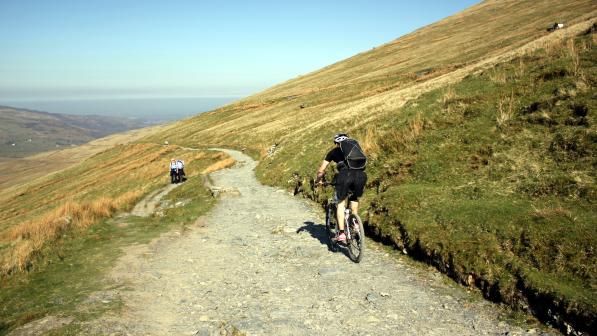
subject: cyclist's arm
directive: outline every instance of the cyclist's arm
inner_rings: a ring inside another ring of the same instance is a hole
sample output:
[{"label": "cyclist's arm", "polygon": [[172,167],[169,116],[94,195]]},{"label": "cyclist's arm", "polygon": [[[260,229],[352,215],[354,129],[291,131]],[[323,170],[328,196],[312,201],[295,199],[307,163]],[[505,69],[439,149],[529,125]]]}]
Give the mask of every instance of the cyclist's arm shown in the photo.
[{"label": "cyclist's arm", "polygon": [[330,162],[325,160],[323,160],[323,161],[317,172],[317,175],[316,182],[318,182],[321,180],[325,173],[325,171]]}]

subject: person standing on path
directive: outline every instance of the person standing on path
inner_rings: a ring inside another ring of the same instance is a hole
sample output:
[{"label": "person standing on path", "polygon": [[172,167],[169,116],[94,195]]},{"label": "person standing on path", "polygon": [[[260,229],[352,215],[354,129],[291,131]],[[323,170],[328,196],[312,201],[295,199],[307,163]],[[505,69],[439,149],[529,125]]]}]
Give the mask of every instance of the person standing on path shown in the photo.
[{"label": "person standing on path", "polygon": [[184,161],[180,159],[176,160],[176,161],[178,176],[178,182],[183,182],[185,179],[184,165]]},{"label": "person standing on path", "polygon": [[[326,169],[330,162],[335,161],[338,172],[333,179],[335,187],[337,203],[337,212],[336,214],[340,232],[338,238],[338,242],[346,242],[346,236],[344,232],[344,213],[349,200],[351,211],[355,214],[358,214],[358,198],[362,196],[367,179],[367,175],[364,171],[366,162],[366,158],[356,140],[350,139],[346,133],[338,133],[333,138],[335,147],[329,151],[317,172],[316,183],[321,183],[323,177]],[[349,191],[353,191],[350,199],[348,199],[348,195]]]},{"label": "person standing on path", "polygon": [[170,162],[170,167],[169,165],[170,170],[171,184],[177,183],[177,174],[178,176],[177,168],[177,164],[175,159],[173,157]]}]

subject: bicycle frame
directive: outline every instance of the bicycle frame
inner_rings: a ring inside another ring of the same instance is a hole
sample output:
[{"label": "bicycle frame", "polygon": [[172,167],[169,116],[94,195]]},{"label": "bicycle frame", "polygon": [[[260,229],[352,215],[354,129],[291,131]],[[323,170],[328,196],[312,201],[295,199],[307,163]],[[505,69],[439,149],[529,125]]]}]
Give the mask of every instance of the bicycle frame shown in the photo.
[{"label": "bicycle frame", "polygon": [[[329,199],[326,208],[326,228],[328,235],[328,246],[331,251],[335,252],[339,246],[348,251],[348,255],[351,260],[358,263],[362,260],[364,245],[364,236],[363,225],[358,215],[357,214],[353,214],[348,203],[344,213],[344,232],[346,236],[346,244],[339,244],[337,239],[339,232],[339,223],[337,220],[337,205],[339,201],[335,194],[334,197]],[[335,223],[332,229],[332,221]],[[346,198],[350,200],[350,195]]]},{"label": "bicycle frame", "polygon": [[[338,201],[335,195],[329,201],[328,199],[329,216],[333,216],[333,217],[335,224],[336,238],[339,231],[339,224],[337,220],[337,207]],[[347,206],[344,212],[344,229],[347,240],[347,244],[352,238],[352,229],[349,224],[348,220],[352,212],[348,205]]]}]

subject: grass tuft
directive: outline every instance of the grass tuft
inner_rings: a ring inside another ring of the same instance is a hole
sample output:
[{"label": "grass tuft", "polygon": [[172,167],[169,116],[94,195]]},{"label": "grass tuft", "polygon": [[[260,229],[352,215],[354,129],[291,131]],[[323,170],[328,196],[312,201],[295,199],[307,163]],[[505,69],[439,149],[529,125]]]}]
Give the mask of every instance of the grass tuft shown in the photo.
[{"label": "grass tuft", "polygon": [[207,174],[223,169],[228,168],[234,165],[236,161],[232,158],[231,157],[227,157],[227,158],[221,160],[205,168],[201,173],[203,174]]},{"label": "grass tuft", "polygon": [[[68,201],[59,207],[43,215],[39,218],[27,221],[12,228],[8,233],[8,240],[12,242],[13,250],[0,260],[2,274],[8,274],[18,271],[24,271],[30,268],[36,255],[40,252],[47,242],[52,242],[71,229],[82,230],[93,224],[100,219],[111,217],[120,208],[117,206],[130,206],[131,204],[123,204],[122,199],[117,202],[113,198],[102,197],[89,202],[78,202]],[[127,197],[131,203],[135,198]],[[139,195],[140,191],[131,193]]]},{"label": "grass tuft", "polygon": [[515,110],[515,103],[514,92],[512,91],[509,96],[505,96],[499,99],[497,103],[497,115],[496,119],[498,127],[502,128],[506,126],[509,121],[513,119]]}]

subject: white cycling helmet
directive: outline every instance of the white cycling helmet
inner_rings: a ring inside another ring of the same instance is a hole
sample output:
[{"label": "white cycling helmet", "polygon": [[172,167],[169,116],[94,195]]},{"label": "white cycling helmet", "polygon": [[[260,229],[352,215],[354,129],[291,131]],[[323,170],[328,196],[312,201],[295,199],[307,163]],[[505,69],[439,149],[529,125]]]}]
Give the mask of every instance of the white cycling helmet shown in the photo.
[{"label": "white cycling helmet", "polygon": [[334,135],[333,139],[334,143],[339,143],[343,141],[348,139],[348,134],[344,133],[339,133],[335,135]]}]

